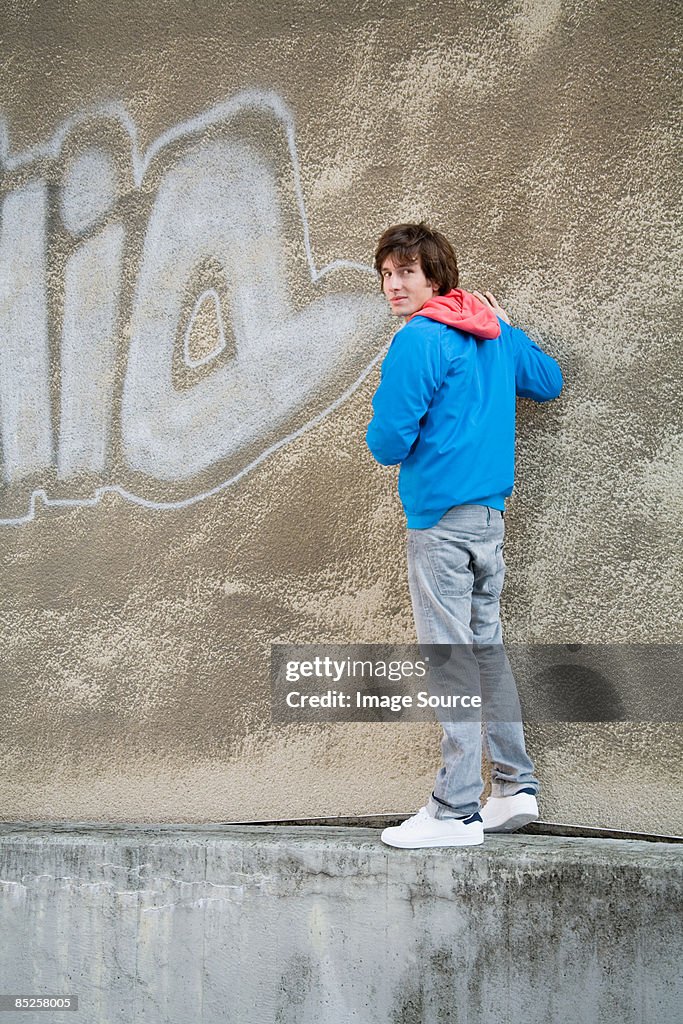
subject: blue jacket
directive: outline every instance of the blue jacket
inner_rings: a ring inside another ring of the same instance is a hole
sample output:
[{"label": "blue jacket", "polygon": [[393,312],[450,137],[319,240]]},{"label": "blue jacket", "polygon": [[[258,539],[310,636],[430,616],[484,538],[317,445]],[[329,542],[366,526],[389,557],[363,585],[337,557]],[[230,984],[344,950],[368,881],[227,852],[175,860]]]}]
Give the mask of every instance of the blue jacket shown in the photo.
[{"label": "blue jacket", "polygon": [[558,396],[562,388],[562,375],[558,364],[522,331],[500,320],[501,332],[498,338],[483,339],[417,314],[395,334],[381,368],[381,381],[372,401],[374,413],[365,437],[373,457],[383,465],[401,464],[398,488],[410,529],[432,527],[450,507],[463,504],[482,504],[504,510],[505,498],[513,491],[516,395],[544,402]]}]

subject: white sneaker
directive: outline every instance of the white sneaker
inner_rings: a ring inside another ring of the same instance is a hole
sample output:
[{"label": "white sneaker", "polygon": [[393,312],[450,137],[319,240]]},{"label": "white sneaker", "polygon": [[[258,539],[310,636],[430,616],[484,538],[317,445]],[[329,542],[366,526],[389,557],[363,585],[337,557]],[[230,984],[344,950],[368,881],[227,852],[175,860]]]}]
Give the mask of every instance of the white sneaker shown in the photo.
[{"label": "white sneaker", "polygon": [[434,819],[424,806],[414,815],[398,826],[385,828],[381,834],[381,840],[387,845],[404,849],[478,845],[484,842],[484,836],[481,818],[478,813],[464,819]]},{"label": "white sneaker", "polygon": [[483,831],[488,832],[512,832],[539,818],[538,804],[535,795],[527,791],[522,791],[514,795],[505,797],[490,797],[481,812],[483,823]]}]

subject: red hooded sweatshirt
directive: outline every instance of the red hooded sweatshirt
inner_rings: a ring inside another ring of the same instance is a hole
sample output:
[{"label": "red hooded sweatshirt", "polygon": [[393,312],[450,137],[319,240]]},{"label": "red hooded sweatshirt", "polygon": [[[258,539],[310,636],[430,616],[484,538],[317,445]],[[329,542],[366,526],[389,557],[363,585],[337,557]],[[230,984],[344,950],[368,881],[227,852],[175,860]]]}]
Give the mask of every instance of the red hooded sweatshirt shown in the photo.
[{"label": "red hooded sweatshirt", "polygon": [[[472,294],[461,289],[454,289],[443,295],[436,295],[427,301],[413,316],[423,316],[440,322],[480,338],[491,339],[499,337],[501,332],[499,321],[493,311]],[[413,318],[408,316],[406,322]]]}]

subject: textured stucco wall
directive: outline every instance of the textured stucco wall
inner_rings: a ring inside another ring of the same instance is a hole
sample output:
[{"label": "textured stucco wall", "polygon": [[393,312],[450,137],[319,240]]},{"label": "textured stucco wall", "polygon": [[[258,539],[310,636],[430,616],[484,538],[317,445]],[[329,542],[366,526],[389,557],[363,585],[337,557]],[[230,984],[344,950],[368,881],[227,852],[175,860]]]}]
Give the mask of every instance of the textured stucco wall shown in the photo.
[{"label": "textured stucco wall", "polygon": [[[679,637],[680,443],[677,280],[680,274],[674,120],[677,4],[630,1],[408,4],[228,3],[13,3],[2,11],[3,204],[0,243],[0,591],[2,736],[0,818],[201,821],[406,811],[422,804],[438,763],[437,725],[271,726],[267,658],[271,641],[397,641],[413,639],[394,473],[376,466],[362,444],[379,356],[393,329],[367,268],[375,238],[388,223],[423,216],[454,238],[466,287],[489,287],[562,364],[567,384],[562,398],[547,408],[520,403],[517,489],[509,505],[504,613],[508,640],[530,642],[668,642]],[[677,725],[623,724],[530,726],[527,737],[544,785],[544,818],[657,831],[681,831],[681,812],[672,804],[669,772]]]}]

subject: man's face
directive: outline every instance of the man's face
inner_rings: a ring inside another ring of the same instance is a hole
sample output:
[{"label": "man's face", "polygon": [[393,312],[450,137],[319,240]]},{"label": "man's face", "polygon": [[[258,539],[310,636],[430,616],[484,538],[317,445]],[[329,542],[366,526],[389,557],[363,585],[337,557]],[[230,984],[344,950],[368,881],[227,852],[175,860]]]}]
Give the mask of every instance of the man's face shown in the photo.
[{"label": "man's face", "polygon": [[406,264],[397,264],[390,255],[382,264],[381,271],[384,294],[389,302],[393,315],[408,317],[417,312],[428,300],[439,292],[433,283],[427,280],[421,267],[419,259]]}]

